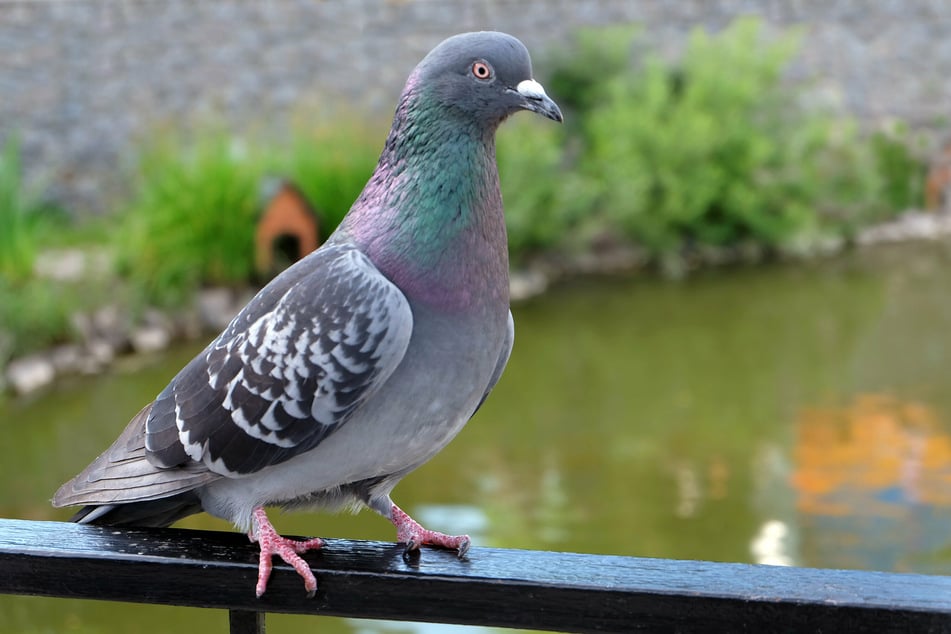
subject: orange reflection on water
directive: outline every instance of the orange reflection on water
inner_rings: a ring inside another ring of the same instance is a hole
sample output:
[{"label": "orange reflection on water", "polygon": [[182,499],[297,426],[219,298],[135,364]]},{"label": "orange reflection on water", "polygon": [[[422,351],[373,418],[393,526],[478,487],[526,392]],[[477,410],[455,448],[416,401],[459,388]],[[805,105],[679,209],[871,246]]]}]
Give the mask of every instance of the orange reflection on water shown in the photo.
[{"label": "orange reflection on water", "polygon": [[858,516],[897,516],[910,504],[951,507],[951,436],[941,427],[937,414],[927,406],[882,395],[860,395],[849,407],[805,410],[798,421],[794,454],[795,469],[791,481],[797,492],[798,511],[815,515]]}]

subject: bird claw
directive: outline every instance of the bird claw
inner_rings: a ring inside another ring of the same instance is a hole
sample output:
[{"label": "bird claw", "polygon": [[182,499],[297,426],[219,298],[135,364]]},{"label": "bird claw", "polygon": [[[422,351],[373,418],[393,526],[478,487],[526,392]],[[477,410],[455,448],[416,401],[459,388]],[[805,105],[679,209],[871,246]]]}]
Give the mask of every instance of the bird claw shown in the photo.
[{"label": "bird claw", "polygon": [[397,506],[393,504],[391,511],[391,520],[397,529],[397,541],[407,544],[403,556],[405,561],[412,553],[417,553],[422,545],[427,545],[457,550],[458,559],[465,559],[472,541],[468,535],[455,536],[425,529]]},{"label": "bird claw", "polygon": [[417,566],[420,556],[419,544],[411,541],[407,543],[402,552],[402,558],[404,563],[411,566]]},{"label": "bird claw", "polygon": [[311,598],[315,596],[317,588],[316,578],[307,563],[299,555],[311,549],[317,549],[323,546],[323,541],[318,538],[314,538],[302,541],[290,539],[280,536],[269,522],[263,509],[259,508],[252,513],[256,524],[254,530],[250,535],[252,542],[258,542],[260,547],[259,566],[259,574],[255,590],[257,598],[261,598],[265,592],[273,566],[272,557],[277,554],[286,563],[292,566],[303,579],[307,597]]},{"label": "bird claw", "polygon": [[467,557],[471,544],[471,540],[468,535],[464,535],[462,540],[457,548],[457,557],[461,560],[466,560],[469,558]]}]

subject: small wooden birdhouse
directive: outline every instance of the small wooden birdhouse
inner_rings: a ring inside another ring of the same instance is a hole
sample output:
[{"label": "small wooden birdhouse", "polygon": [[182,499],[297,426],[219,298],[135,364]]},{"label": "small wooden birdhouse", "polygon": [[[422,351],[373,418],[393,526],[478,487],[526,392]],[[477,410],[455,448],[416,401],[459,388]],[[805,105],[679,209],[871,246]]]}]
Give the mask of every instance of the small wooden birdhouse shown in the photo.
[{"label": "small wooden birdhouse", "polygon": [[945,144],[940,153],[931,161],[925,185],[926,208],[930,210],[951,209],[951,140]]},{"label": "small wooden birdhouse", "polygon": [[270,277],[316,249],[319,243],[319,223],[317,215],[304,196],[293,184],[285,180],[274,179],[267,182],[261,187],[265,205],[257,223],[255,238],[256,272],[263,277]]}]

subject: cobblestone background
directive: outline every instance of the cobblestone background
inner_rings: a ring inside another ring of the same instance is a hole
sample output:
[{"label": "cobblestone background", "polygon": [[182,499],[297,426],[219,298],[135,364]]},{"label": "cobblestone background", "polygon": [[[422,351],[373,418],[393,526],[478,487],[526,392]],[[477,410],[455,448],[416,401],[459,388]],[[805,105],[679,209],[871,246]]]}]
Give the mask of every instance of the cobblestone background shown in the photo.
[{"label": "cobblestone background", "polygon": [[446,35],[466,30],[499,29],[518,35],[534,53],[536,64],[580,26],[626,23],[642,23],[649,41],[674,56],[694,26],[719,30],[740,14],[760,15],[772,29],[803,28],[804,47],[791,72],[793,77],[818,78],[823,98],[832,99],[873,125],[897,116],[919,127],[946,129],[951,111],[951,3],[944,0],[888,0],[871,3],[848,0],[474,0],[74,0],[21,2],[0,0],[0,140],[19,133],[30,180],[47,185],[51,196],[81,210],[102,210],[123,186],[121,166],[135,140],[160,125],[185,126],[196,121],[223,120],[248,130],[283,126],[296,116],[318,116],[332,106],[355,108],[388,117],[406,75],[420,57]]}]

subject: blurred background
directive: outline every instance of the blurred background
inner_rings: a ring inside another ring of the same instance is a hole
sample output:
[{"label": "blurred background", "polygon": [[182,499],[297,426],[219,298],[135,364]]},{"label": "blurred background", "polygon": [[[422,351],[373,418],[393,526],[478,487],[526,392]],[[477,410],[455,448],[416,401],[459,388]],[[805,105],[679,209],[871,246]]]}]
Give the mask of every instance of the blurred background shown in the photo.
[{"label": "blurred background", "polygon": [[[951,198],[951,45],[951,8],[935,3],[784,3],[494,0],[228,1],[0,2],[0,431],[0,517],[66,520],[71,513],[48,506],[53,491],[87,464],[271,275],[331,232],[365,183],[380,151],[402,83],[418,60],[448,34],[492,28],[517,35],[532,51],[536,77],[566,112],[565,126],[516,116],[498,132],[498,152],[512,259],[516,345],[506,374],[479,414],[447,449],[397,487],[393,499],[431,529],[472,534],[476,545],[784,565],[951,574]],[[0,632],[47,633],[225,631],[225,614],[194,609],[2,596]],[[276,528],[290,534],[393,540],[390,524],[366,511],[357,515],[275,515]],[[443,632],[447,626],[269,615],[269,632]],[[181,526],[232,530],[221,521],[198,515]]]}]

